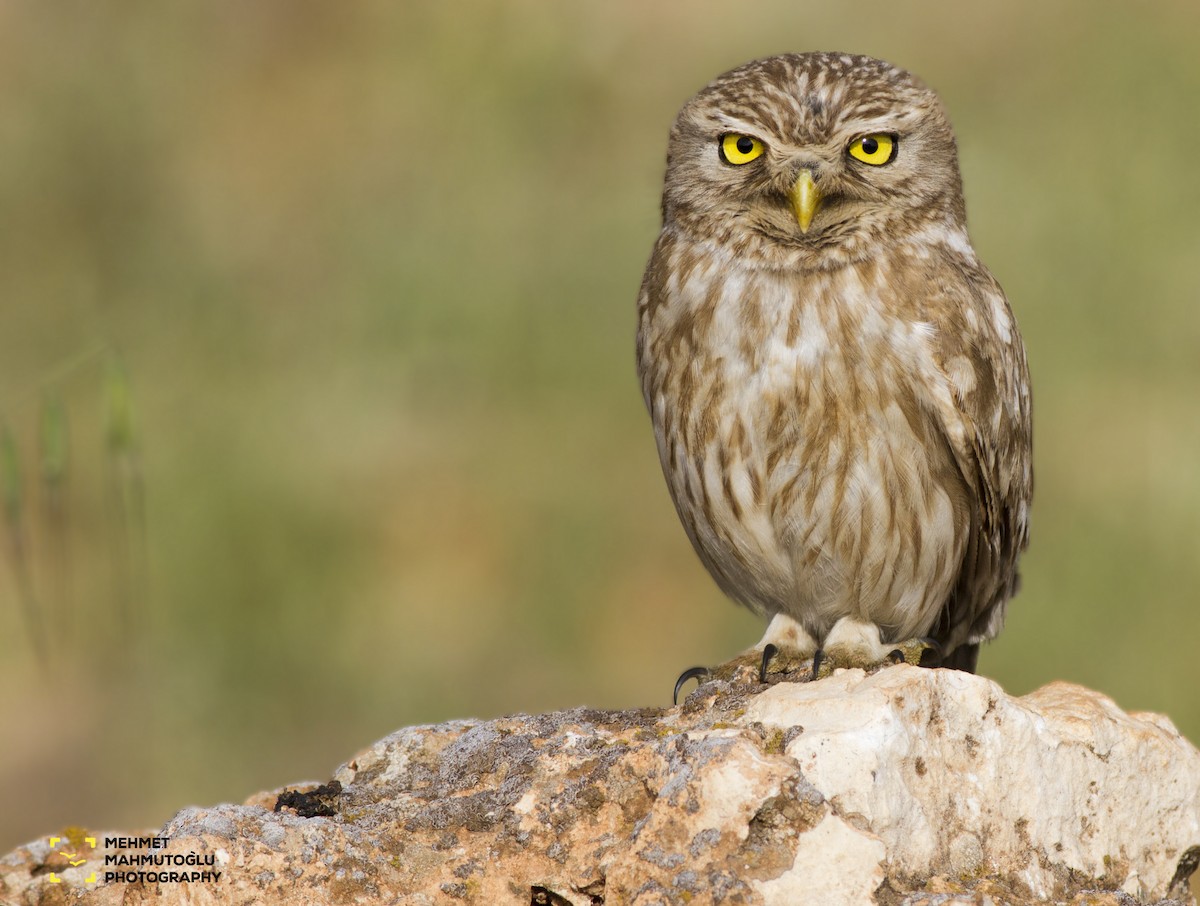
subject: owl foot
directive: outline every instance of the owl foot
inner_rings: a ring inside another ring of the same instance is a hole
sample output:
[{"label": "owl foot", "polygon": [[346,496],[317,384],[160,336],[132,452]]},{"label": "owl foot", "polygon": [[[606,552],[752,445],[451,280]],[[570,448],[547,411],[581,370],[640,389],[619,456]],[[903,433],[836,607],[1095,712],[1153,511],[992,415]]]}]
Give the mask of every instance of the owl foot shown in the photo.
[{"label": "owl foot", "polygon": [[694,679],[701,685],[714,680],[736,685],[750,685],[762,682],[759,678],[765,654],[758,649],[752,649],[728,661],[712,668],[701,666],[692,667],[682,672],[674,685],[673,703],[678,705],[680,692],[686,683]]},{"label": "owl foot", "polygon": [[825,678],[840,668],[859,668],[871,673],[895,663],[920,664],[926,652],[931,652],[933,660],[940,655],[940,645],[930,638],[916,638],[894,643],[885,643],[881,641],[878,627],[874,624],[844,617],[836,623],[813,658],[812,675],[815,680]]},{"label": "owl foot", "polygon": [[872,662],[866,661],[858,656],[846,659],[831,656],[822,648],[814,655],[812,675],[812,679],[824,679],[838,669],[845,668],[856,668],[864,670],[868,674],[876,672],[888,666],[900,663],[915,665],[927,664],[932,660],[931,666],[936,666],[936,659],[940,655],[941,647],[936,641],[930,638],[916,638],[896,643],[891,649],[882,660]]},{"label": "owl foot", "polygon": [[782,681],[800,682],[810,680],[813,654],[817,648],[817,643],[804,627],[786,614],[776,614],[772,619],[762,639],[757,645],[734,658],[714,668],[694,667],[683,672],[676,682],[673,700],[677,704],[681,689],[689,680],[696,679],[701,685],[714,679],[737,685],[758,685]]},{"label": "owl foot", "polygon": [[813,678],[814,659],[818,652],[807,648],[781,647],[771,643],[766,643],[761,650],[758,673],[759,684],[772,684],[778,682],[806,682]]},{"label": "owl foot", "polygon": [[761,685],[783,681],[802,682],[811,679],[812,652],[798,652],[791,648],[781,648],[770,642],[744,652],[731,660],[712,668],[701,666],[692,667],[681,673],[674,686],[673,701],[678,706],[680,692],[687,682],[694,679],[701,685],[714,680],[740,686]]},{"label": "owl foot", "polygon": [[811,679],[812,658],[818,649],[817,642],[804,626],[786,614],[778,613],[772,619],[760,643],[746,655],[759,654],[757,682],[764,684],[783,681],[800,682]]},{"label": "owl foot", "polygon": [[884,644],[876,624],[845,618],[836,622],[821,645],[796,621],[784,614],[775,614],[759,644],[729,661],[712,668],[697,666],[684,671],[675,682],[673,701],[677,706],[682,688],[693,678],[701,685],[716,680],[738,685],[765,685],[780,682],[805,682],[829,677],[836,669],[857,668],[872,674],[887,666],[899,663],[937,665],[942,653],[941,646],[932,638],[917,638]]}]

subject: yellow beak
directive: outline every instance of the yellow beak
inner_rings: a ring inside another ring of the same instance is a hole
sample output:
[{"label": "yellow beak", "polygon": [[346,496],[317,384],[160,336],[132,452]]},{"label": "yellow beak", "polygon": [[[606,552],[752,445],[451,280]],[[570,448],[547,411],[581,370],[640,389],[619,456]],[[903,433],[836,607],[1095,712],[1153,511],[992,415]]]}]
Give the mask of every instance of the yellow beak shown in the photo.
[{"label": "yellow beak", "polygon": [[803,234],[807,233],[814,217],[821,203],[822,197],[813,179],[812,171],[808,169],[802,169],[790,193],[790,200],[798,223]]}]

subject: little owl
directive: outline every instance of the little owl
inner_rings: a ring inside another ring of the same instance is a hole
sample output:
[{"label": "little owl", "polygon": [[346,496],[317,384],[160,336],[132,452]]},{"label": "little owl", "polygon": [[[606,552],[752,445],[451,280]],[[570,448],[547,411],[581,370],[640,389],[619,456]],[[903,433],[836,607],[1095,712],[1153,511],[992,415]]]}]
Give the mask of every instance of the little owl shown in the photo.
[{"label": "little owl", "polygon": [[839,666],[871,667],[901,659],[974,671],[979,644],[997,635],[1018,582],[1016,562],[1027,541],[1032,484],[1029,378],[1021,339],[1002,289],[974,252],[968,235],[955,140],[939,97],[913,75],[874,58],[832,53],[781,55],[745,64],[717,78],[684,105],[671,130],[662,203],[663,225],[644,275],[638,302],[638,369],[670,495],[695,550],[721,589],[770,622],[762,642],[741,658],[766,673],[810,663],[814,676]]}]

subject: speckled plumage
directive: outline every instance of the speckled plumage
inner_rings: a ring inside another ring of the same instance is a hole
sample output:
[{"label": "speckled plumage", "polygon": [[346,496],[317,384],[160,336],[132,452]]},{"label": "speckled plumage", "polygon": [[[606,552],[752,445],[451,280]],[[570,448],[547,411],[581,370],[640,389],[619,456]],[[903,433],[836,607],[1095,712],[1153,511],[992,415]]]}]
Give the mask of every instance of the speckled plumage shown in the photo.
[{"label": "speckled plumage", "polygon": [[[727,595],[766,616],[787,615],[819,646],[842,617],[878,627],[883,644],[918,636],[938,639],[947,664],[973,669],[977,643],[996,636],[1017,583],[1017,559],[1027,540],[1032,481],[1029,383],[1023,346],[1003,291],[976,255],[968,238],[954,136],[937,96],[911,75],[876,59],[838,54],[790,54],[749,63],[717,78],[683,107],[670,133],[662,225],[639,296],[638,368],[667,483],[684,527],[706,567]],[[824,199],[807,233],[801,231],[787,195],[801,168],[809,168]],[[898,150],[886,166],[866,166],[847,155],[848,142],[873,132],[895,135]],[[729,133],[753,136],[766,146],[760,159],[734,167],[717,150]]]}]

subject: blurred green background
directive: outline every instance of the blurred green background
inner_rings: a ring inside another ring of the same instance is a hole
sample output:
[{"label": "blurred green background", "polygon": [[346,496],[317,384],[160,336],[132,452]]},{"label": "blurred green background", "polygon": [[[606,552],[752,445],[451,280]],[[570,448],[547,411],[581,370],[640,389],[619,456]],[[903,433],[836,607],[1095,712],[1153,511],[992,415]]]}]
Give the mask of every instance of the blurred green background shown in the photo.
[{"label": "blurred green background", "polygon": [[[0,565],[0,852],[71,822],[101,828],[157,826],[183,805],[232,801],[300,779],[322,779],[358,749],[404,724],[578,706],[664,705],[681,668],[722,660],[758,639],[760,623],[724,601],[693,555],[666,494],[633,370],[634,298],[657,224],[666,132],[681,102],[717,73],[750,58],[793,49],[869,52],[914,70],[942,92],[958,132],[974,243],[1007,290],[1027,340],[1035,385],[1037,491],[1024,585],[1002,637],[983,652],[980,669],[1017,694],[1059,678],[1099,687],[1127,709],[1166,711],[1192,739],[1200,738],[1200,228],[1199,5],[1191,1],[1107,5],[1089,0],[1003,3],[403,3],[253,2],[91,4],[77,2],[0,5],[0,413],[12,427],[26,473],[26,564],[53,630],[50,670],[40,670],[20,614],[13,557]],[[37,479],[40,411],[48,395],[64,402],[72,458],[61,530],[45,513]],[[103,414],[109,352],[118,352],[128,375],[139,449],[115,484]],[[141,483],[145,527],[119,501]]]}]

